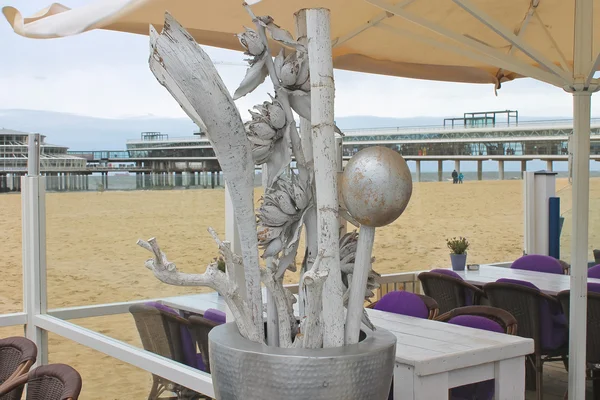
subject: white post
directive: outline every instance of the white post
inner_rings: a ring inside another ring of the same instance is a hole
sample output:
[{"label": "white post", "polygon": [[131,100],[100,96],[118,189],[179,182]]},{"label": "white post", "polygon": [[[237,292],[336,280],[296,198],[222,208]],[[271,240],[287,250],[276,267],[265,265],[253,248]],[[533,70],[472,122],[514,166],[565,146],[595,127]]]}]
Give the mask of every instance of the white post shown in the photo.
[{"label": "white post", "polygon": [[28,140],[28,174],[22,178],[22,219],[23,281],[24,311],[27,315],[27,322],[25,330],[26,337],[33,341],[38,348],[38,357],[36,365],[45,365],[48,361],[47,333],[34,324],[34,317],[47,312],[46,263],[46,226],[45,203],[45,178],[39,176],[40,134],[30,134]]},{"label": "white post", "polygon": [[504,180],[504,162],[503,160],[499,160],[498,162],[499,180]]},{"label": "white post", "polygon": [[[312,146],[311,127],[311,121],[301,117],[299,117],[299,132],[303,151],[307,167],[310,169],[314,169],[314,162]],[[301,10],[294,14],[296,29],[296,35],[298,38],[302,37],[306,37],[307,33],[306,18],[306,10]],[[298,300],[299,318],[302,319],[306,316],[305,308],[306,304],[306,293],[305,288],[299,287]],[[314,242],[317,238],[309,238],[313,241],[313,245],[307,241],[306,246],[306,251],[310,252],[311,248],[315,248]],[[307,220],[313,216],[312,211],[308,211]],[[316,254],[312,254],[313,258],[316,257]]]},{"label": "white post", "polygon": [[416,165],[416,172],[415,170],[416,176],[416,180],[417,182],[421,182],[421,161],[419,160],[417,160],[415,161]]},{"label": "white post", "polygon": [[526,172],[524,182],[524,190],[525,196],[524,205],[524,218],[525,234],[524,239],[525,245],[524,247],[526,254],[537,254],[548,255],[549,249],[549,238],[548,234],[549,224],[549,198],[555,196],[555,179],[556,173],[550,172]]},{"label": "white post", "polygon": [[575,83],[573,97],[573,133],[571,147],[573,153],[572,216],[570,295],[569,374],[568,391],[569,399],[584,399],[586,395],[586,344],[587,322],[587,275],[588,241],[590,129],[591,107],[591,91],[582,84],[586,78],[587,72],[592,63],[593,13],[593,0],[575,0],[574,38],[574,63],[573,74]]},{"label": "white post", "polygon": [[569,399],[585,399],[587,308],[587,279],[588,245],[589,191],[589,172],[591,97],[590,91],[574,92],[574,130],[572,147],[573,153],[572,218],[570,294],[569,375]]},{"label": "white post", "polygon": [[[225,181],[225,239],[230,242],[232,251],[236,254],[241,254],[241,248],[237,223],[235,217],[235,213],[228,187]],[[244,300],[247,298],[244,271],[240,269],[236,271],[228,271],[228,273],[233,274],[241,296]],[[235,320],[228,306],[226,312],[226,320],[229,321]]]},{"label": "white post", "polygon": [[328,274],[323,290],[323,347],[338,347],[344,345],[344,311],[342,299],[343,291],[339,258],[338,205],[338,198],[336,174],[336,157],[334,131],[334,98],[335,94],[333,73],[329,10],[320,8],[306,10],[309,65],[311,84],[311,118],[314,164],[315,162],[315,183],[318,195],[316,200],[318,233],[319,238],[318,251],[322,258],[318,268]]},{"label": "white post", "polygon": [[523,199],[524,209],[524,245],[523,249],[525,254],[535,254],[535,203],[533,200],[535,196],[534,172],[526,172],[523,176],[523,191],[524,195]]}]

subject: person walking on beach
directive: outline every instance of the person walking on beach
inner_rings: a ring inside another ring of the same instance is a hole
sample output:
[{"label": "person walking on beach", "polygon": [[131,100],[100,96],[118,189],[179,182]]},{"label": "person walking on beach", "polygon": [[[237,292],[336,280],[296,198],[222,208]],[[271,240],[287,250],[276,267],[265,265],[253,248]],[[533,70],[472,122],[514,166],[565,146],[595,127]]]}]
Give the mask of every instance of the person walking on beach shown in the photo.
[{"label": "person walking on beach", "polygon": [[462,172],[460,172],[458,176],[458,180],[459,184],[462,184],[463,182],[464,176]]},{"label": "person walking on beach", "polygon": [[458,182],[458,174],[456,170],[453,170],[452,175],[453,180],[453,184],[457,184]]}]

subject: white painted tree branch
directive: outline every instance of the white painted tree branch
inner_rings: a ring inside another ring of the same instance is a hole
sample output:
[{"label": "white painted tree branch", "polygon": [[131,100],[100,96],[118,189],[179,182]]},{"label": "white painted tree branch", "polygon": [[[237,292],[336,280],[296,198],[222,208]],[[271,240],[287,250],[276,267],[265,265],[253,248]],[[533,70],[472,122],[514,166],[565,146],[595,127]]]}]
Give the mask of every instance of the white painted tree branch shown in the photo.
[{"label": "white painted tree branch", "polygon": [[262,340],[264,333],[257,238],[253,196],[254,164],[251,154],[251,148],[239,113],[229,93],[209,57],[186,31],[167,12],[163,32],[159,35],[152,27],[150,31],[151,54],[149,62],[150,68],[160,82],[187,111],[197,124],[206,127],[206,132],[218,159],[228,185],[238,225],[246,284],[248,306],[251,311],[252,321]]},{"label": "white painted tree branch", "polygon": [[[276,347],[280,346],[280,342],[279,335],[280,331],[279,327],[280,323],[278,307],[275,298],[273,288],[269,289],[269,285],[265,284],[267,287],[267,345]],[[265,279],[270,280],[274,280],[273,276],[277,273],[277,268],[272,257],[268,257],[266,260],[266,270],[261,270],[261,281],[265,282]],[[265,274],[270,275],[271,278],[264,276]],[[275,283],[269,282],[270,286]]]},{"label": "white painted tree branch", "polygon": [[[289,312],[288,311],[288,300],[282,286],[275,280],[273,272],[266,269],[261,269],[261,278],[267,289],[272,295],[277,311],[276,315],[278,319],[277,323],[278,327],[278,335],[279,347],[288,348],[292,346],[292,326]],[[268,330],[268,335],[271,334]]]},{"label": "white painted tree branch", "polygon": [[[303,274],[312,267],[318,251],[317,212],[315,206],[306,212],[304,223],[305,227],[306,247],[305,258],[303,262],[300,277],[302,279]],[[300,116],[300,137],[305,159],[306,166],[311,175],[310,180],[311,189],[313,192],[313,202],[316,197],[316,192],[314,182],[314,162],[310,121]],[[294,14],[296,31],[296,35],[299,39],[307,36],[306,27],[306,10],[301,10]],[[301,286],[299,289],[299,311],[301,321],[306,315],[305,311],[306,305],[306,291]]]},{"label": "white painted tree branch", "polygon": [[[320,270],[316,268],[305,273],[301,282],[305,289],[307,294],[307,304],[306,317],[303,321],[300,329],[303,335],[303,348],[320,348],[323,344],[323,329],[324,323],[322,315],[323,302],[323,286],[328,277],[328,271]],[[320,260],[318,257],[314,264],[318,266]]]},{"label": "white painted tree branch", "polygon": [[375,228],[364,225],[362,225],[358,237],[358,241],[356,255],[354,263],[354,269],[349,287],[348,311],[346,316],[345,341],[346,345],[357,343],[360,335],[361,321],[363,319],[364,311],[365,294],[368,276],[371,269],[371,257],[374,239]]},{"label": "white painted tree branch", "polygon": [[323,288],[323,347],[336,347],[344,345],[344,310],[342,302],[343,289],[341,279],[339,252],[339,242],[338,203],[336,156],[334,132],[334,86],[329,18],[329,11],[325,9],[310,9],[306,11],[308,47],[311,83],[311,116],[313,151],[315,167],[315,181],[317,196],[318,242],[319,252],[323,252],[323,258],[319,269],[328,275]]},{"label": "white painted tree branch", "polygon": [[219,270],[216,263],[212,263],[208,265],[206,271],[202,274],[188,274],[178,272],[175,263],[169,262],[164,252],[162,252],[155,238],[151,238],[147,242],[142,240],[138,240],[137,244],[142,247],[153,253],[154,257],[146,261],[145,266],[153,272],[156,278],[163,282],[171,285],[184,286],[204,286],[212,288],[221,294],[232,312],[241,335],[252,341],[264,342],[252,321],[250,311],[239,294],[239,291],[234,282],[228,280],[227,275]]}]

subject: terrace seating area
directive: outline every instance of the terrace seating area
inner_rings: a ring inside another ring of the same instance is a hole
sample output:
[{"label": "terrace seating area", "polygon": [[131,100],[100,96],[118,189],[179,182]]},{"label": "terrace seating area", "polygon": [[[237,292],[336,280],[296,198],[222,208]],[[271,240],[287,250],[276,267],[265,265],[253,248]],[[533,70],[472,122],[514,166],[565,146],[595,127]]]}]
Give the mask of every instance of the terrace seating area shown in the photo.
[{"label": "terrace seating area", "polygon": [[[456,332],[448,329],[453,325],[470,331],[460,331],[460,336],[475,329],[484,330],[491,333],[473,333],[475,337],[496,339],[499,334],[534,339],[533,351],[526,359],[526,399],[563,399],[567,390],[568,374],[566,368],[568,329],[568,316],[561,311],[568,307],[569,295],[568,291],[569,277],[558,263],[536,256],[529,256],[512,264],[512,268],[482,264],[477,271],[454,271],[447,269],[384,275],[379,278],[380,287],[367,308],[374,325],[401,331],[398,327],[408,322],[416,329],[415,318],[430,321],[426,327],[429,331],[438,329],[451,339]],[[130,305],[128,309],[137,326],[144,349],[210,374],[210,356],[208,348],[208,334],[213,327],[225,322],[225,305],[223,299],[215,293],[173,297]],[[192,398],[205,395],[153,374],[153,385],[148,398],[157,399],[169,392],[179,398]],[[475,398],[492,399],[494,392],[494,380],[487,380],[451,388],[449,399]],[[600,294],[590,293],[589,298],[589,321],[594,321],[596,309],[600,310]],[[594,335],[588,335],[588,356],[595,350]],[[593,389],[595,381],[589,380],[587,384],[588,398],[596,398]],[[594,367],[597,360],[590,360],[588,375],[593,378],[597,373]],[[590,291],[600,284],[600,279],[590,278]],[[297,292],[297,285],[287,285],[292,292]],[[425,340],[437,340],[433,334]],[[541,267],[537,268],[527,267],[532,263]],[[590,269],[590,276],[594,276],[596,269]],[[454,342],[455,347],[461,347],[463,343]],[[394,390],[392,385],[390,399]]]}]

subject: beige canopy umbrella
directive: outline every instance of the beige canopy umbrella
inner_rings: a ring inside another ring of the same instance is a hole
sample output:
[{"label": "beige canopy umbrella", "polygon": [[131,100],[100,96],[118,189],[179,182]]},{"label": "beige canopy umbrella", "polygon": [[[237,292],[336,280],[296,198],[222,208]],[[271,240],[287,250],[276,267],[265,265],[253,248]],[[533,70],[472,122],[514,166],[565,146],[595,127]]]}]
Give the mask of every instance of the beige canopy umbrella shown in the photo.
[{"label": "beige canopy umbrella", "polygon": [[[394,5],[383,0],[337,0],[325,1],[311,0],[296,2],[265,0],[253,6],[257,15],[271,15],[279,25],[293,32],[293,14],[300,8],[328,7],[331,11],[334,68],[414,78],[476,83],[497,83],[521,76],[529,76],[562,87],[572,79],[573,53],[573,1],[550,0],[541,2],[524,0],[494,1],[406,0]],[[17,34],[34,38],[50,38],[71,35],[98,28],[148,35],[149,23],[160,29],[167,9],[194,37],[199,44],[237,50],[242,49],[234,34],[250,22],[240,0],[224,0],[207,3],[202,1],[132,0],[105,0],[74,9],[55,4],[26,19],[15,8],[5,7],[3,11]],[[596,51],[600,50],[600,29],[596,37]],[[473,12],[485,17],[473,17]]]},{"label": "beige canopy umbrella", "polygon": [[[589,191],[590,112],[591,94],[598,90],[598,82],[593,76],[600,63],[600,29],[596,29],[600,21],[600,0],[319,0],[290,1],[264,0],[252,6],[256,15],[271,15],[280,26],[294,32],[293,14],[300,8],[324,7],[331,10],[331,32],[334,68],[347,70],[413,78],[460,82],[500,84],[520,77],[529,77],[563,88],[574,95],[574,137],[570,144],[573,163],[573,224],[572,243],[570,365],[569,397],[578,399],[585,398],[585,358]],[[200,44],[238,50],[242,50],[234,34],[251,21],[239,0],[202,1],[194,0],[98,0],[73,10],[56,4],[26,19],[13,7],[4,7],[3,12],[17,34],[34,38],[53,38],[77,34],[93,29],[104,29],[142,34],[148,34],[150,23],[160,30],[163,24],[165,11],[169,11],[194,37]]]}]

